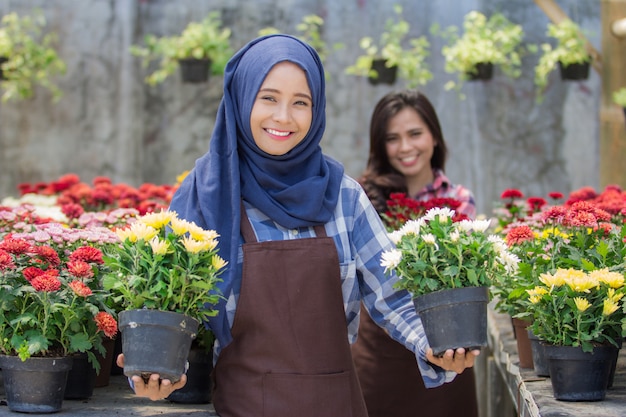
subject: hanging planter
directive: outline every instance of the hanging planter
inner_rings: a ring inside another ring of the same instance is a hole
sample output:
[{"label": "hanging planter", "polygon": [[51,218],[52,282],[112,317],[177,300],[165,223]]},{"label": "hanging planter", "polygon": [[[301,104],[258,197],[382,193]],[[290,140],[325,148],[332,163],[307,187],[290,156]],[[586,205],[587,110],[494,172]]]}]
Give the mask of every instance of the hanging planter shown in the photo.
[{"label": "hanging planter", "polygon": [[595,346],[592,352],[584,352],[581,347],[561,346],[545,344],[545,350],[548,360],[550,376],[555,399],[565,401],[597,401],[604,400],[608,386],[611,366],[617,348],[613,346]]},{"label": "hanging planter", "polygon": [[9,411],[28,413],[53,413],[61,411],[68,373],[72,366],[72,357],[31,357],[23,361],[17,356],[0,356],[0,364]]},{"label": "hanging planter", "polygon": [[4,80],[6,79],[3,73],[2,67],[2,63],[3,64],[8,61],[8,58],[6,57],[0,56],[0,80]]},{"label": "hanging planter", "polygon": [[589,75],[590,67],[590,62],[576,63],[572,63],[566,66],[559,61],[558,63],[561,77],[562,80],[567,81],[577,81],[584,80],[588,79]]},{"label": "hanging planter", "polygon": [[466,76],[469,81],[486,81],[492,79],[493,75],[493,64],[489,62],[485,63],[479,63],[475,65],[474,70],[467,73]]},{"label": "hanging planter", "polygon": [[386,67],[386,60],[382,59],[373,59],[371,69],[375,71],[377,75],[375,76],[369,76],[368,79],[369,83],[373,85],[384,84],[393,85],[396,81],[398,67],[396,66]]},{"label": "hanging planter", "polygon": [[195,338],[198,330],[199,322],[191,317],[178,313],[146,309],[126,310],[119,313],[119,328],[122,335],[122,350],[124,354],[124,375],[129,377],[138,375],[146,379],[153,373],[159,374],[161,379],[168,379],[175,383],[186,370],[187,360],[192,342]]},{"label": "hanging planter", "polygon": [[181,72],[182,81],[186,83],[202,83],[208,81],[211,64],[211,59],[198,59],[190,58],[188,59],[181,59],[178,61]]},{"label": "hanging planter", "polygon": [[413,300],[416,311],[420,316],[426,336],[435,356],[441,356],[446,350],[464,347],[467,351],[487,346],[487,304],[489,300],[488,287],[465,287],[438,291],[418,296]]}]

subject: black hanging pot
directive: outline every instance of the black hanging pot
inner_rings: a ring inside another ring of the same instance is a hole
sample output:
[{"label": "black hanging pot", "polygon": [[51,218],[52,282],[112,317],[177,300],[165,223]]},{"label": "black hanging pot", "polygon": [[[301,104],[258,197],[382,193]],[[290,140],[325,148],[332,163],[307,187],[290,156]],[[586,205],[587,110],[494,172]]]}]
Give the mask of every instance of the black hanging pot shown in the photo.
[{"label": "black hanging pot", "polygon": [[473,71],[470,71],[466,74],[469,81],[484,81],[492,79],[493,75],[493,64],[489,62],[487,63],[480,63],[476,64]]},{"label": "black hanging pot", "polygon": [[72,357],[32,357],[23,361],[17,356],[0,356],[0,365],[8,407],[10,411],[29,413],[55,413],[61,410],[62,406],[68,373],[72,366]]},{"label": "black hanging pot", "polygon": [[566,81],[570,80],[573,81],[584,80],[588,79],[590,70],[590,61],[582,63],[575,63],[565,66],[560,62],[558,63],[562,80]]},{"label": "black hanging pot", "polygon": [[182,59],[178,60],[181,72],[182,81],[186,83],[201,83],[208,82],[211,63],[210,59],[198,59],[190,58],[188,59]]},{"label": "black hanging pot", "polygon": [[421,318],[426,336],[435,356],[442,356],[447,349],[465,348],[471,350],[487,346],[487,304],[489,300],[489,292],[487,287],[465,287],[438,291],[418,296],[413,301],[417,312]]},{"label": "black hanging pot", "polygon": [[8,58],[6,57],[0,56],[0,80],[2,80],[6,79],[4,76],[2,68],[2,64],[3,64],[8,61]]},{"label": "black hanging pot", "polygon": [[191,317],[173,312],[145,309],[123,311],[119,313],[119,329],[122,335],[122,351],[124,355],[124,375],[129,376],[139,375],[146,379],[153,373],[159,374],[161,379],[168,379],[175,383],[186,370],[187,360],[192,342],[197,334],[199,322]]},{"label": "black hanging pot", "polygon": [[371,69],[377,72],[377,77],[368,77],[370,84],[375,85],[382,84],[386,84],[391,85],[395,83],[397,75],[398,66],[386,67],[386,60],[382,59],[373,59]]}]

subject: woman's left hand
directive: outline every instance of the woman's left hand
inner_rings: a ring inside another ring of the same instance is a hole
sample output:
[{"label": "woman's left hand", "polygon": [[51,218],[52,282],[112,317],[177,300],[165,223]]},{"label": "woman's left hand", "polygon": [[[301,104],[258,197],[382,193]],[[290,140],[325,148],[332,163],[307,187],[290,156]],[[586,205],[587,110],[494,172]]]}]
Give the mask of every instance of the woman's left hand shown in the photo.
[{"label": "woman's left hand", "polygon": [[431,363],[449,371],[453,371],[460,375],[466,368],[474,367],[475,358],[480,354],[480,350],[474,350],[466,352],[465,348],[459,348],[455,351],[449,348],[441,358],[433,355],[432,349],[429,348],[426,354],[427,360]]}]

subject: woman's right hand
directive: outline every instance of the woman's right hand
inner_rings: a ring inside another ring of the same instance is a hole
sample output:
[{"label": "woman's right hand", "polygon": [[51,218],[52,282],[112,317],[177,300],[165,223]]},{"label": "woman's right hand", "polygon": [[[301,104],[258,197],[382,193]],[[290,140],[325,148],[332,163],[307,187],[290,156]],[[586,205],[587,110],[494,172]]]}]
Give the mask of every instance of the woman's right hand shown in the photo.
[{"label": "woman's right hand", "polygon": [[[140,397],[145,397],[154,401],[167,398],[173,391],[182,388],[186,385],[187,378],[185,374],[182,375],[180,380],[174,384],[168,379],[161,380],[159,374],[151,374],[149,379],[146,382],[140,375],[135,375],[131,377],[134,386],[135,394]],[[119,354],[116,360],[117,365],[122,369],[124,366],[124,354]]]}]

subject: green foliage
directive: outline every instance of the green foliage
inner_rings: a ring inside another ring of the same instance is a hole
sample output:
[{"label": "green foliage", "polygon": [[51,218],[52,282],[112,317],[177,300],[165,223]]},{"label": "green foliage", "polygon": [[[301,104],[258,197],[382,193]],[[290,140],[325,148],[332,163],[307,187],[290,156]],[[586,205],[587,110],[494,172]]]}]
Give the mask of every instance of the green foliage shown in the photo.
[{"label": "green foliage", "polygon": [[55,101],[60,99],[62,92],[50,77],[57,74],[65,74],[66,66],[64,62],[58,55],[53,45],[56,41],[56,34],[52,32],[43,34],[42,30],[47,25],[44,16],[40,13],[30,16],[20,17],[15,12],[2,16],[0,28],[0,56],[9,59],[1,65],[4,79],[0,81],[0,90],[2,90],[2,101],[32,98],[34,94],[35,86],[39,85],[49,90],[52,94]]},{"label": "green foliage", "polygon": [[211,73],[218,75],[223,74],[227,62],[233,54],[230,42],[231,32],[230,28],[221,28],[220,12],[210,12],[202,22],[190,22],[180,35],[167,37],[157,37],[151,34],[144,36],[145,47],[134,45],[130,47],[131,54],[142,58],[142,65],[147,68],[153,61],[158,61],[158,68],[149,74],[146,78],[146,82],[150,85],[160,84],[177,70],[179,60],[191,58],[200,59],[209,59],[211,63]]},{"label": "green foliage", "polygon": [[432,26],[431,31],[434,35],[440,35],[449,43],[442,48],[442,53],[445,58],[445,72],[458,74],[458,82],[450,81],[445,86],[446,90],[457,89],[476,72],[476,65],[480,63],[491,63],[500,67],[504,74],[512,78],[518,78],[521,74],[521,55],[523,51],[521,44],[524,36],[524,32],[521,26],[513,23],[500,13],[494,13],[489,19],[482,13],[475,11],[471,11],[465,17],[463,25],[464,32],[460,37],[459,30],[455,25],[442,30],[436,24]]},{"label": "green foliage", "polygon": [[409,291],[415,297],[419,295],[439,290],[464,287],[489,286],[498,276],[514,273],[517,267],[517,259],[509,253],[502,239],[495,236],[489,236],[485,232],[489,226],[489,220],[463,220],[453,223],[454,211],[447,208],[432,208],[420,219],[407,221],[401,229],[391,234],[397,248],[383,253],[381,264],[388,271],[395,271],[400,279],[395,286]]},{"label": "green foliage", "polygon": [[[402,6],[395,4],[394,9],[396,19],[388,19],[385,24],[385,28],[377,44],[372,37],[363,37],[358,44],[365,53],[357,57],[356,62],[345,69],[345,74],[375,78],[379,77],[376,71],[372,69],[372,62],[376,59],[385,59],[387,68],[398,67],[398,77],[406,80],[409,88],[427,84],[433,76],[425,60],[430,54],[430,44],[424,35],[418,38],[406,39],[410,29],[409,23],[402,18]],[[408,43],[408,47],[402,45]]]},{"label": "green foliage", "polygon": [[555,69],[558,62],[566,67],[572,64],[580,64],[588,62],[592,59],[587,50],[585,37],[577,24],[567,19],[558,24],[548,23],[546,36],[556,39],[557,43],[555,47],[548,43],[541,44],[541,48],[542,54],[535,68],[535,75],[534,80],[535,84],[538,89],[537,97],[537,101],[541,102],[543,98],[543,92],[547,84],[547,78],[550,72]]},{"label": "green foliage", "polygon": [[122,243],[109,248],[104,259],[111,271],[103,279],[103,286],[113,294],[115,302],[120,304],[123,309],[156,309],[184,314],[203,322],[217,313],[209,307],[217,303],[219,295],[214,291],[220,271],[225,265],[225,261],[217,255],[217,234],[213,231],[206,231],[193,224],[180,219],[172,212],[148,213],[140,218],[127,229],[117,231]]},{"label": "green foliage", "polygon": [[624,87],[614,92],[613,93],[612,97],[614,102],[620,106],[625,107],[626,109],[626,87]]}]

